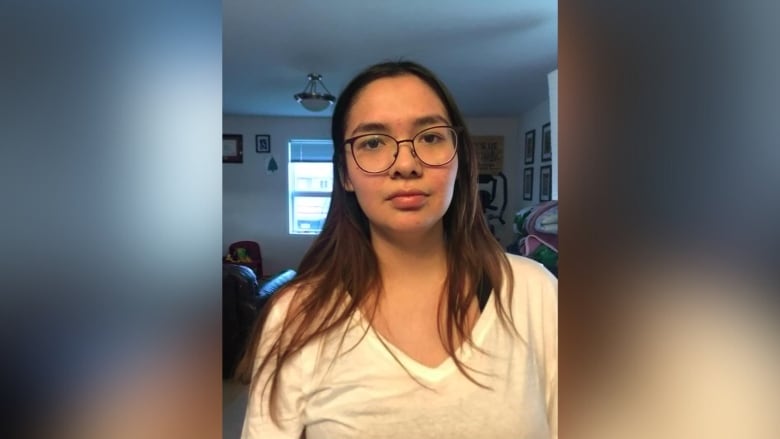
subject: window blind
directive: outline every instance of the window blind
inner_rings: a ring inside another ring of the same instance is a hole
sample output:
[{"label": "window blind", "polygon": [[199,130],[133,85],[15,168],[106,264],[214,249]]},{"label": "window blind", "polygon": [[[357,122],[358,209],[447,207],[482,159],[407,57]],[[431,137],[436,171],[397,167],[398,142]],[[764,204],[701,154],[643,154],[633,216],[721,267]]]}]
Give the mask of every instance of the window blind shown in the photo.
[{"label": "window blind", "polygon": [[333,150],[332,141],[328,140],[290,140],[290,157],[289,161],[292,163],[301,162],[331,162],[333,157]]}]

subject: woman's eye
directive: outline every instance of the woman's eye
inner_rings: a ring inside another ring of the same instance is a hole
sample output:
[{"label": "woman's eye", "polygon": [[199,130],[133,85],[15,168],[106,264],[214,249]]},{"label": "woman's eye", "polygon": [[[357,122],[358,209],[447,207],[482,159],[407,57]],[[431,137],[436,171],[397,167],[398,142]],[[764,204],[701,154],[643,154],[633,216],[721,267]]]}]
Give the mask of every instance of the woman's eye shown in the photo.
[{"label": "woman's eye", "polygon": [[438,134],[432,133],[427,133],[422,136],[421,137],[421,141],[426,144],[430,144],[439,142],[442,138]]},{"label": "woman's eye", "polygon": [[383,142],[381,138],[375,137],[371,137],[362,140],[359,144],[360,149],[376,149],[382,146],[384,142]]}]

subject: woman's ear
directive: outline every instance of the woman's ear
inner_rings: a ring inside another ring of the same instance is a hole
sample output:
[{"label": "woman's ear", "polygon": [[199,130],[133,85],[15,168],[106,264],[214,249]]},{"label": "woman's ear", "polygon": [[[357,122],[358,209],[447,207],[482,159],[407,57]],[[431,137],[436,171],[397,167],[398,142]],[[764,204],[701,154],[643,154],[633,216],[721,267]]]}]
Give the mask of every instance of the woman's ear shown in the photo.
[{"label": "woman's ear", "polygon": [[344,171],[339,171],[339,178],[343,188],[347,191],[350,192],[354,192],[354,188],[351,181]]}]

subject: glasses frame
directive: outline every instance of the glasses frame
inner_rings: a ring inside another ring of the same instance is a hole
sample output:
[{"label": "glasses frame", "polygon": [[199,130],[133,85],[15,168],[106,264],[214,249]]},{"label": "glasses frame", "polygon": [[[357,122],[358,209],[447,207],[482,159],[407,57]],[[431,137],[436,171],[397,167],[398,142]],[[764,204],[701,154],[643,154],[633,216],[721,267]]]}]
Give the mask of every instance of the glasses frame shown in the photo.
[{"label": "glasses frame", "polygon": [[[364,172],[371,174],[378,174],[386,172],[394,165],[397,160],[401,143],[409,142],[411,145],[411,151],[414,158],[418,160],[423,164],[429,167],[439,167],[444,166],[451,162],[457,155],[458,149],[459,138],[462,128],[449,125],[436,125],[424,129],[415,134],[412,138],[399,140],[389,134],[381,133],[371,133],[363,134],[346,139],[343,144],[345,146],[349,145],[351,154],[356,165]],[[392,139],[396,142],[396,151],[393,161],[384,169],[377,171],[368,171],[361,166],[354,153],[353,143],[360,138],[379,135],[388,137]],[[425,132],[437,128],[447,128],[452,130],[454,134],[454,147],[452,156],[446,162],[439,164],[429,164],[419,157],[416,151],[414,141],[419,135]]]}]

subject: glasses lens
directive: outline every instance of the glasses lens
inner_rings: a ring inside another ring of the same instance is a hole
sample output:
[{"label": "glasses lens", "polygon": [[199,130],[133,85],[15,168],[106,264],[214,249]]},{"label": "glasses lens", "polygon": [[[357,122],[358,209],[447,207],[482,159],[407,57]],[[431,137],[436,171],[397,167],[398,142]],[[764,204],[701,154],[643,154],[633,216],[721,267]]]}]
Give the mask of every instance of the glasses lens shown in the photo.
[{"label": "glasses lens", "polygon": [[455,154],[457,141],[457,135],[454,129],[449,127],[433,127],[419,133],[414,139],[414,147],[418,158],[426,164],[434,166],[445,164],[452,160]]},{"label": "glasses lens", "polygon": [[[394,163],[398,150],[398,143],[392,136],[381,134],[369,134],[354,138],[351,143],[352,151],[358,166],[367,172],[381,172],[386,170]],[[417,158],[424,163],[431,166],[443,165],[451,161],[456,154],[457,136],[456,131],[450,127],[433,127],[418,133],[413,140],[414,148]]]},{"label": "glasses lens", "polygon": [[364,170],[368,172],[380,172],[385,170],[390,167],[394,160],[397,149],[397,143],[392,137],[380,134],[368,134],[370,135],[361,136],[353,140],[352,145],[352,150],[357,164]]}]

